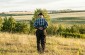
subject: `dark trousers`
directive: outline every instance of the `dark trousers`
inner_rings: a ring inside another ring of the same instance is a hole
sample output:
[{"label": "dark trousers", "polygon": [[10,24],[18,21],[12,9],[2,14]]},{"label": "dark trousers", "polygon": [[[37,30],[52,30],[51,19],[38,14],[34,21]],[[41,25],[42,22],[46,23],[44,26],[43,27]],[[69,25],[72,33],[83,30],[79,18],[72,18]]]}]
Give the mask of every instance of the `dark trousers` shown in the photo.
[{"label": "dark trousers", "polygon": [[45,49],[46,37],[45,32],[44,34],[44,30],[37,30],[36,32],[37,44],[37,50],[40,51],[44,51]]}]

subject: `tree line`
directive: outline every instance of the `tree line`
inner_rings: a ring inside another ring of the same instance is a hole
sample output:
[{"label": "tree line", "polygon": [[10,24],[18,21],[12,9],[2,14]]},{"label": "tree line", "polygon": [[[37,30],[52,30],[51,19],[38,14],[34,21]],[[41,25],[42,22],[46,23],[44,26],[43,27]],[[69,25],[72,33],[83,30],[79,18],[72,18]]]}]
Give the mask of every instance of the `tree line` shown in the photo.
[{"label": "tree line", "polygon": [[28,32],[29,30],[29,25],[25,22],[16,22],[16,20],[11,16],[8,18],[6,17],[2,19],[0,16],[0,31],[5,32],[18,33],[30,33]]}]

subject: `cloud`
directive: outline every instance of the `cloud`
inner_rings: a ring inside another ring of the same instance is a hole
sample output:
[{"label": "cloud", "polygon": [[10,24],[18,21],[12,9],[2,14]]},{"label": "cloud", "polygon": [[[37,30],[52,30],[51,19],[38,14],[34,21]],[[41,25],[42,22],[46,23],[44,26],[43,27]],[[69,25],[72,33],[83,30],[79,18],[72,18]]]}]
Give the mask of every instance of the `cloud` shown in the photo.
[{"label": "cloud", "polygon": [[0,0],[0,3],[4,3],[15,4],[25,4],[23,3],[28,4],[26,3],[31,4],[41,4],[53,2],[57,1],[61,1],[59,0]]},{"label": "cloud", "polygon": [[24,3],[35,4],[41,4],[48,3],[56,1],[61,1],[59,0],[11,0],[11,2],[18,3]]},{"label": "cloud", "polygon": [[65,1],[62,0],[60,1],[57,2],[57,1],[46,4],[44,4],[44,7],[48,9],[57,9],[55,10],[60,9],[85,9],[85,0],[81,1],[83,0],[74,0],[76,1],[72,0],[63,0]]},{"label": "cloud", "polygon": [[60,9],[85,9],[85,0],[74,0],[76,1],[72,0],[0,0],[0,6],[1,4],[0,9],[1,7],[0,11],[4,11],[13,10],[33,10],[37,8],[41,8],[44,9],[42,8],[48,9],[52,10],[51,9],[55,10]]}]

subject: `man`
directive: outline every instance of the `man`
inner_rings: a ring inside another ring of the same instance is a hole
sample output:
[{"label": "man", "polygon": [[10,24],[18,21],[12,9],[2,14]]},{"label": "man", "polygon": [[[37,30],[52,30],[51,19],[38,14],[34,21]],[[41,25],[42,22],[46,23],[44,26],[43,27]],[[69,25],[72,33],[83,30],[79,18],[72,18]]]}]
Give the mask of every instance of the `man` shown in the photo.
[{"label": "man", "polygon": [[[37,29],[36,32],[37,44],[37,48],[38,52],[42,52],[40,51],[44,52],[45,48],[46,39],[46,35],[45,35],[46,33],[46,29],[48,25],[48,24],[44,18],[43,19],[44,15],[41,13],[38,14],[39,18],[36,19],[34,23],[34,27]],[[40,46],[41,43],[41,48]]]}]

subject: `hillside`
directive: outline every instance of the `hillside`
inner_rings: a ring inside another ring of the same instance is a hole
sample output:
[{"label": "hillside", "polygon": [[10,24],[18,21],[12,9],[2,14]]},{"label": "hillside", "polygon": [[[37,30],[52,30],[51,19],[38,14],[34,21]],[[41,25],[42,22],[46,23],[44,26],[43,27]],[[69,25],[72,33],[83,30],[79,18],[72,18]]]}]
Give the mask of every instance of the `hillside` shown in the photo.
[{"label": "hillside", "polygon": [[21,34],[17,34],[5,33],[0,33],[0,55],[85,55],[85,39],[78,39],[74,38],[76,39],[72,38],[65,38],[57,36],[47,36],[46,49],[45,53],[43,54],[44,53],[41,54],[37,53],[36,48],[36,39],[34,35]]},{"label": "hillside", "polygon": [[[49,14],[50,16],[50,18],[54,18],[67,17],[85,17],[85,12],[75,12],[71,13],[59,13],[53,14]],[[6,17],[12,16],[16,19],[31,20],[33,16],[33,14],[29,15],[31,14],[24,14],[23,16],[23,13],[17,14],[18,13],[12,14],[8,13],[6,14],[0,14],[1,17],[4,18],[4,16],[8,16]]]},{"label": "hillside", "polygon": [[66,17],[85,17],[85,12],[76,12],[72,13],[62,13],[50,14],[51,18],[55,18]]}]

